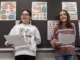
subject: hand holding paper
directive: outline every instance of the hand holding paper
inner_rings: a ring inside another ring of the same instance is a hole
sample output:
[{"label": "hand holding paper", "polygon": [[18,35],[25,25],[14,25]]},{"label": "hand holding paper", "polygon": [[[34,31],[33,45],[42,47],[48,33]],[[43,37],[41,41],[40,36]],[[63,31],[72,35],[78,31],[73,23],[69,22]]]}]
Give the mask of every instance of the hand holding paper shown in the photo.
[{"label": "hand holding paper", "polygon": [[23,40],[25,39],[23,38],[19,35],[4,35],[5,39],[10,43],[15,45],[13,46],[18,46],[25,45],[27,43]]},{"label": "hand holding paper", "polygon": [[7,43],[6,46],[9,47],[13,47],[14,44]]}]

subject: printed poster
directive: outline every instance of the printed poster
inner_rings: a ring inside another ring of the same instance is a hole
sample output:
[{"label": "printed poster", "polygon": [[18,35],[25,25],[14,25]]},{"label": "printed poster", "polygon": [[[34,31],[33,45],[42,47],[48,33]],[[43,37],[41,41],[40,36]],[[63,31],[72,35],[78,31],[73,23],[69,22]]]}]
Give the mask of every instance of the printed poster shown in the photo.
[{"label": "printed poster", "polygon": [[[18,25],[16,24],[20,24],[21,20],[15,20],[15,24]],[[30,20],[29,24],[33,24],[32,23]]]},{"label": "printed poster", "polygon": [[75,2],[62,2],[62,10],[67,10],[70,15],[70,19],[73,20],[78,20],[77,7],[77,3]]},{"label": "printed poster", "polygon": [[1,0],[0,2],[0,19],[1,17]]},{"label": "printed poster", "polygon": [[79,32],[79,40],[80,38],[80,20],[78,20]]},{"label": "printed poster", "polygon": [[47,2],[32,2],[32,20],[47,20]]},{"label": "printed poster", "polygon": [[56,25],[57,23],[58,25],[58,21],[56,20],[48,20],[47,23],[47,40],[51,40],[51,36],[53,35],[54,29]]},{"label": "printed poster", "polygon": [[16,20],[16,2],[14,1],[1,1],[1,16],[0,20]]}]

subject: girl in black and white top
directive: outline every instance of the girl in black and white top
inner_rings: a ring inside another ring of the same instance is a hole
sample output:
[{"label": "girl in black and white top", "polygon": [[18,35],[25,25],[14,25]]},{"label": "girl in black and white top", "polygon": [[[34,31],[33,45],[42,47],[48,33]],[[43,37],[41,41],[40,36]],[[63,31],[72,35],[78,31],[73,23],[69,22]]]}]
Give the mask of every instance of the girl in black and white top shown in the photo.
[{"label": "girl in black and white top", "polygon": [[[30,11],[25,9],[25,10],[22,11],[21,16],[21,21],[23,21],[19,24],[14,26],[11,30],[9,34],[10,35],[19,35],[23,37],[25,42],[26,42],[26,45],[18,46],[14,47],[15,56],[15,60],[35,60],[36,53],[37,47],[35,46],[41,43],[41,39],[39,31],[36,26],[29,24],[29,23],[31,19],[31,12]],[[13,47],[14,45],[10,43],[7,41],[6,40],[5,45],[9,47]]]}]

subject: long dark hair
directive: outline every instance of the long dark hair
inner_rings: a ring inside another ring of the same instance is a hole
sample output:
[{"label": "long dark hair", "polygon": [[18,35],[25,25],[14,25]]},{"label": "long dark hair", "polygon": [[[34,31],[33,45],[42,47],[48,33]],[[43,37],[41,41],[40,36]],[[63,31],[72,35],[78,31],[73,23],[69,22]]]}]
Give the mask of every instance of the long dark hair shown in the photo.
[{"label": "long dark hair", "polygon": [[[24,12],[22,11],[27,11],[31,17],[31,15],[32,15],[30,10],[25,9],[23,10],[22,10],[21,14]],[[21,24],[23,22],[21,21],[18,23]]]},{"label": "long dark hair", "polygon": [[[71,28],[72,27],[69,14],[66,10],[62,10],[59,12],[63,11],[66,12],[67,17],[66,26],[67,28]],[[59,28],[61,28],[62,22],[60,18],[60,13],[59,15],[59,20],[58,24]]]}]

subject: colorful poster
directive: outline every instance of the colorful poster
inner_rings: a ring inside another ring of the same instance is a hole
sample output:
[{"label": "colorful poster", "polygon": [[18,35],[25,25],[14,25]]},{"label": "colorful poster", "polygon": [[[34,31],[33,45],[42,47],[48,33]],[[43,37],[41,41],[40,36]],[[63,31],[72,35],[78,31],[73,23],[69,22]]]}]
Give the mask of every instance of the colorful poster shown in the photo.
[{"label": "colorful poster", "polygon": [[51,40],[51,36],[53,35],[54,29],[54,28],[58,22],[59,21],[53,20],[48,20],[47,23],[47,40]]},{"label": "colorful poster", "polygon": [[80,38],[80,20],[78,20],[79,32],[79,40]]},{"label": "colorful poster", "polygon": [[[20,24],[21,20],[15,20],[15,24],[18,25],[16,24]],[[32,24],[30,20],[29,24]]]},{"label": "colorful poster", "polygon": [[20,23],[20,20],[15,20],[15,23],[16,25]]},{"label": "colorful poster", "polygon": [[0,19],[1,17],[1,0],[0,2]]},{"label": "colorful poster", "polygon": [[1,16],[0,20],[16,20],[16,2],[14,1],[1,1]]},{"label": "colorful poster", "polygon": [[70,19],[73,20],[78,20],[77,7],[77,3],[75,2],[62,2],[62,10],[67,10],[70,15]]},{"label": "colorful poster", "polygon": [[32,20],[47,20],[47,2],[32,2]]}]

